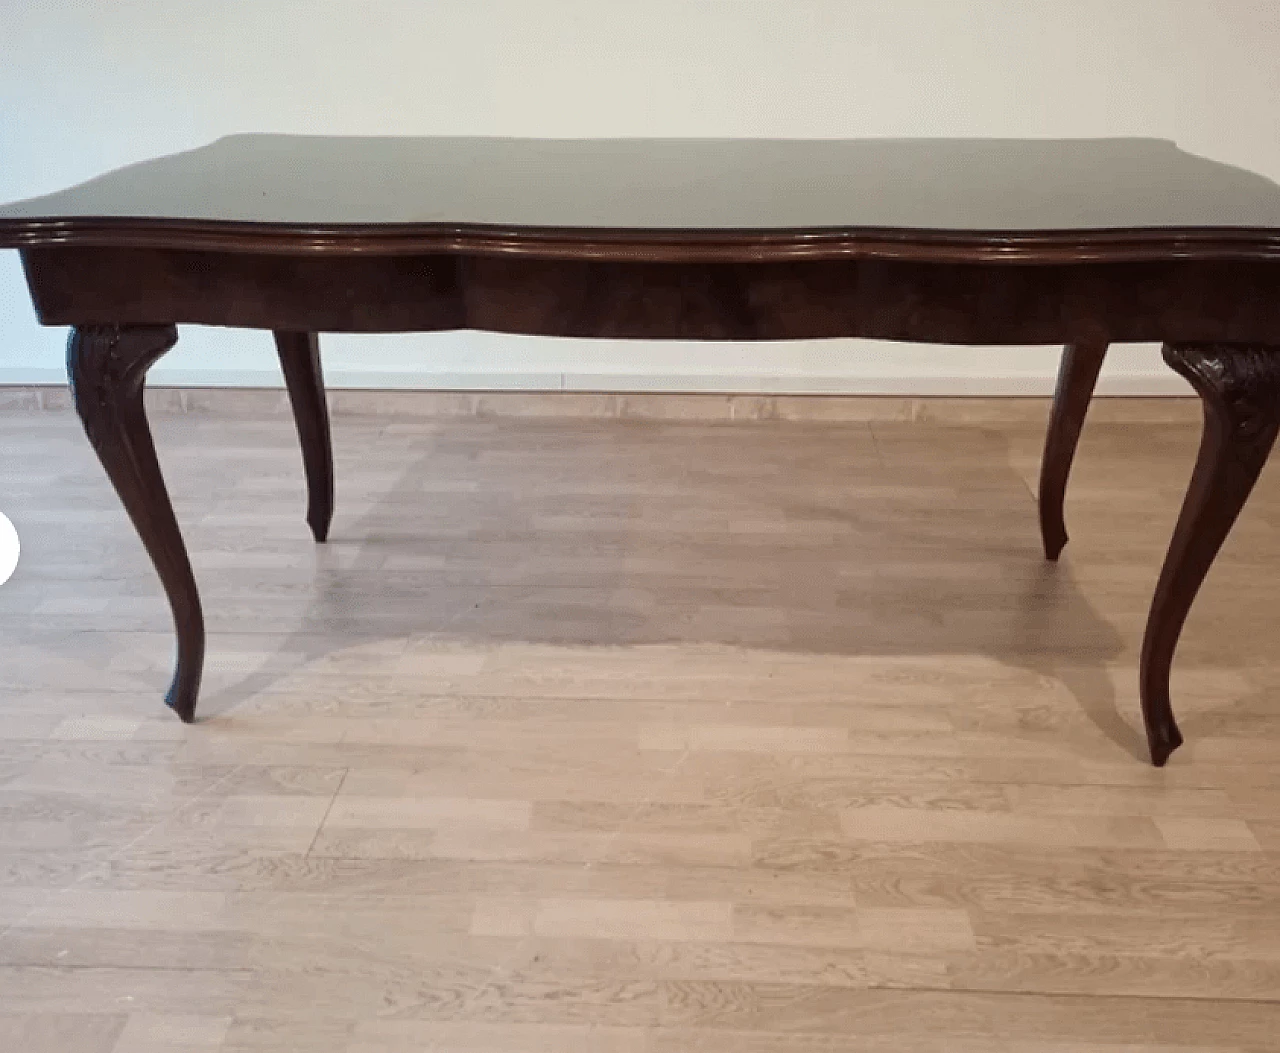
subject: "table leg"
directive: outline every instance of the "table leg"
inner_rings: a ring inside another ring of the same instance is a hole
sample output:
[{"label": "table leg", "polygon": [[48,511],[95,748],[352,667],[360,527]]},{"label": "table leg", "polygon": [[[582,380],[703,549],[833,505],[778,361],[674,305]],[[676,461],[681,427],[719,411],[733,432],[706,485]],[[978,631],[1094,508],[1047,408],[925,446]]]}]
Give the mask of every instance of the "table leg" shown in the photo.
[{"label": "table leg", "polygon": [[177,342],[177,329],[170,325],[141,327],[83,326],[74,329],[68,342],[67,365],[74,403],[87,435],[135,527],[159,575],[171,607],[177,635],[176,669],[165,701],[184,722],[192,722],[202,673],[205,641],[202,611],[195,579],[156,456],[143,404],[146,371]]},{"label": "table leg", "polygon": [[1141,658],[1140,686],[1143,715],[1153,764],[1160,767],[1183,741],[1172,712],[1169,694],[1169,676],[1173,655],[1189,609],[1214,559],[1258,478],[1280,429],[1280,347],[1201,344],[1167,344],[1163,350],[1166,363],[1190,382],[1204,404],[1204,428],[1196,464],[1155,593],[1147,624]]},{"label": "table leg", "polygon": [[1063,514],[1064,494],[1081,430],[1108,346],[1104,341],[1067,345],[1062,358],[1042,462],[1039,486],[1039,510],[1042,539],[1046,558],[1056,561],[1068,539]]},{"label": "table leg", "polygon": [[300,440],[308,489],[307,521],[317,542],[326,541],[332,517],[334,487],[330,427],[320,360],[317,334],[310,332],[275,331],[274,336]]}]

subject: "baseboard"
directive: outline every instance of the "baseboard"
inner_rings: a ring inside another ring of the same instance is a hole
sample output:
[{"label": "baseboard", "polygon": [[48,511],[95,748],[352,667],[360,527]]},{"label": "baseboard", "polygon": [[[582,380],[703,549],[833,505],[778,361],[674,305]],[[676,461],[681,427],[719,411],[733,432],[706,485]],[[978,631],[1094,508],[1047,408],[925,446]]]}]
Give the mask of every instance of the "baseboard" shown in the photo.
[{"label": "baseboard", "polygon": [[[914,397],[834,394],[755,394],[555,391],[478,391],[366,390],[331,388],[327,397],[334,416],[618,418],[644,420],[922,421],[965,423],[1045,423],[1051,404],[1050,397]],[[276,387],[148,387],[146,404],[153,413],[192,413],[231,416],[288,416],[290,411],[284,390]],[[1200,419],[1200,402],[1194,397],[1110,397],[1096,399],[1089,414],[1093,422],[1186,422]],[[0,410],[71,411],[70,393],[64,384],[0,386]]]},{"label": "baseboard", "polygon": [[[444,372],[326,369],[326,382],[329,390],[444,392],[552,392],[747,395],[837,395],[912,398],[959,397],[966,398],[1051,397],[1057,377],[1051,373],[984,375],[767,375],[692,373],[672,375],[641,373],[481,372]],[[282,380],[278,369],[240,369],[210,370],[158,367],[149,376],[152,387],[282,389]],[[1188,395],[1187,383],[1171,371],[1106,372],[1098,383],[1099,397],[1159,397]],[[65,385],[65,373],[56,368],[0,368],[0,386]]]}]

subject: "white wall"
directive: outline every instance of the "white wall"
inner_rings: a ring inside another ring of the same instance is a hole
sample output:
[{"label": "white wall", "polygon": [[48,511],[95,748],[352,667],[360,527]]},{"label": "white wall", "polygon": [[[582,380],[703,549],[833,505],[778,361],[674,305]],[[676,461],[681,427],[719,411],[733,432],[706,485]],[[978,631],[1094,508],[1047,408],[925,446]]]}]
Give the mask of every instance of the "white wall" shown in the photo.
[{"label": "white wall", "polygon": [[[1280,0],[629,0],[80,0],[0,0],[0,201],[44,193],[116,166],[242,131],[372,134],[485,134],[547,136],[1159,136],[1195,152],[1280,179]],[[846,341],[748,345],[553,341],[465,333],[387,337],[328,337],[323,346],[331,384],[405,386],[497,386],[1002,393],[1048,391],[1057,357],[1055,349],[959,349]],[[277,383],[271,341],[264,333],[186,328],[177,348],[151,374],[155,383]],[[60,380],[64,333],[36,326],[15,253],[0,253],[0,383]],[[1148,346],[1113,351],[1105,389],[1138,393],[1184,390]]]}]

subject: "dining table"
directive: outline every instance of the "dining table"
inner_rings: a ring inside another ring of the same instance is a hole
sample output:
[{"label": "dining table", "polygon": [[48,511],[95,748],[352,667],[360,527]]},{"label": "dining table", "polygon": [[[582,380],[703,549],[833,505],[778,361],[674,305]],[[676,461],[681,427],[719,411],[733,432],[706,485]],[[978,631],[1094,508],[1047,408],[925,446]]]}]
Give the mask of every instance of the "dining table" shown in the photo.
[{"label": "dining table", "polygon": [[173,613],[178,648],[167,704],[186,722],[194,721],[206,649],[198,588],[156,454],[142,399],[147,372],[177,342],[179,324],[272,330],[300,441],[308,491],[306,519],[317,542],[326,540],[334,507],[334,474],[318,334],[474,330],[561,337],[728,342],[744,360],[758,341],[852,338],[983,346],[1061,345],[1063,350],[1039,480],[1039,523],[1046,558],[1057,560],[1065,544],[1064,494],[1081,429],[1110,344],[1154,341],[1204,405],[1202,443],[1148,614],[1138,671],[1142,712],[1152,763],[1162,766],[1182,741],[1169,696],[1175,649],[1194,598],[1256,481],[1280,429],[1280,185],[1243,168],[1198,156],[1162,139],[565,139],[234,134],[195,149],[130,164],[64,190],[0,206],[0,248],[18,249],[38,321],[70,328],[66,358],[74,405],[90,442],[155,566]]}]

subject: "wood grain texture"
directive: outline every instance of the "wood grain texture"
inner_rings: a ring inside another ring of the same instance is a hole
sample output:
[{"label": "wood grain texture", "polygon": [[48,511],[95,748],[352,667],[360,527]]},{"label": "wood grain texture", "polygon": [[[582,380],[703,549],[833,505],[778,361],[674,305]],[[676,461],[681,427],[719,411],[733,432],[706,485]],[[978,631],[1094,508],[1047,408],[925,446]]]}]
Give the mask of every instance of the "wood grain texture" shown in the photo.
[{"label": "wood grain texture", "polygon": [[1280,669],[1265,643],[1280,541],[1280,489],[1265,470],[1189,621],[1178,673],[1188,743],[1163,770],[1146,767],[1135,676],[1147,595],[1199,436],[1195,423],[1091,424],[1074,471],[1073,546],[1057,566],[1044,565],[1033,514],[1040,424],[609,421],[334,417],[334,457],[346,494],[327,547],[299,546],[297,444],[290,417],[151,415],[211,610],[206,722],[197,736],[144,704],[170,672],[169,616],[147,563],[70,412],[0,413],[0,493],[25,542],[23,561],[0,598],[0,1040],[33,1053],[464,1050],[942,1053],[1270,1053],[1280,1022],[1280,708]]},{"label": "wood grain texture", "polygon": [[37,313],[43,324],[204,324],[315,332],[404,332],[471,328],[534,335],[652,339],[749,340],[853,337],[964,344],[1003,344],[1150,341],[1280,342],[1280,323],[1268,306],[1280,296],[1280,260],[1158,258],[1102,263],[1087,255],[1025,267],[1001,258],[984,263],[868,258],[725,261],[650,261],[634,253],[613,259],[451,253],[319,255],[140,247],[108,243],[81,246],[26,248],[21,255]]}]

